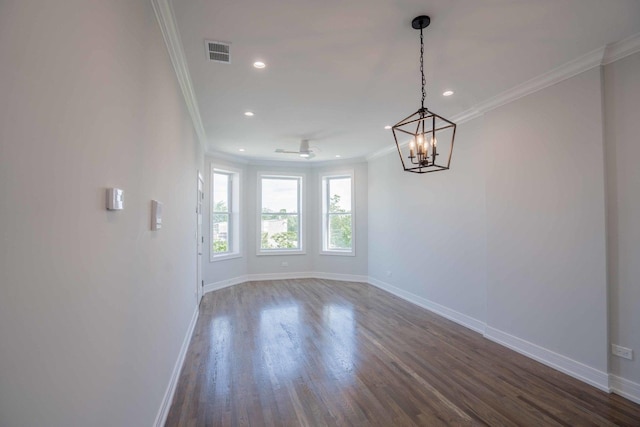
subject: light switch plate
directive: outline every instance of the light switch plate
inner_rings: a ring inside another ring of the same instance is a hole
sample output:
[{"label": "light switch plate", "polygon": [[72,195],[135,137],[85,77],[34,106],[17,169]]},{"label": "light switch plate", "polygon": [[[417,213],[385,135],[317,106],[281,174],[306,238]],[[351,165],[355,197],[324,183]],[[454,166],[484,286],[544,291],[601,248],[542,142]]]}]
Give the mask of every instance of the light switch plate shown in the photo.
[{"label": "light switch plate", "polygon": [[155,200],[151,200],[151,230],[156,231],[162,229],[162,218],[163,204]]},{"label": "light switch plate", "polygon": [[124,206],[123,205],[123,190],[116,188],[107,188],[107,210],[122,210]]}]

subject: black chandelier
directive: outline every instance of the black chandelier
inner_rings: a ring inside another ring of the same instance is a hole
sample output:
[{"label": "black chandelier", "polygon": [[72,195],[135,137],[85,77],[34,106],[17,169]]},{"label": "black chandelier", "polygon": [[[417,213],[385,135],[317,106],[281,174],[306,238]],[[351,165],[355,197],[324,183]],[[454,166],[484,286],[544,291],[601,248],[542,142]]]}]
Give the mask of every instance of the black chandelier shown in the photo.
[{"label": "black chandelier", "polygon": [[[421,108],[417,111],[394,125],[392,129],[395,141],[402,164],[405,171],[416,173],[426,173],[450,169],[451,158],[456,130],[456,124],[436,114],[425,107],[426,92],[425,88],[426,82],[424,72],[424,52],[423,31],[430,23],[430,16],[418,16],[412,20],[412,28],[420,30],[420,71],[422,79],[422,95]],[[446,156],[441,157],[444,152]],[[408,162],[404,163],[407,157]]]}]

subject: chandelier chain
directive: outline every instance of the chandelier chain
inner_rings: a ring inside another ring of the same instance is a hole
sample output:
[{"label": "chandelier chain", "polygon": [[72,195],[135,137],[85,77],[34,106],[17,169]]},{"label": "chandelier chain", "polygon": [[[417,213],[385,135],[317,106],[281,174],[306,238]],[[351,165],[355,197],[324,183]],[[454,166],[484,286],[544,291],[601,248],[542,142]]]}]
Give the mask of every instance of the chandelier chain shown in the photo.
[{"label": "chandelier chain", "polygon": [[426,81],[424,73],[424,63],[423,65],[424,57],[424,53],[423,32],[421,27],[420,32],[420,66],[422,89],[422,95],[421,106],[423,110],[426,97],[426,91],[425,89]]}]

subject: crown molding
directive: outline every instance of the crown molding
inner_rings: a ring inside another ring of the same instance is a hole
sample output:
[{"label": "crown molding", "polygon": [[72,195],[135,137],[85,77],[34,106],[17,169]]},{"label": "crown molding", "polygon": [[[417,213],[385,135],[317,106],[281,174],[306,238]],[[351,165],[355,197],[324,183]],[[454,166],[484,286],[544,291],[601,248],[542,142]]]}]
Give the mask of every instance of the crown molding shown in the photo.
[{"label": "crown molding", "polygon": [[344,165],[350,165],[362,163],[366,163],[367,162],[366,158],[362,156],[357,157],[336,159],[334,160],[325,160],[321,161],[311,162],[310,167],[314,169],[329,167],[339,166]]},{"label": "crown molding", "polygon": [[[450,119],[457,124],[461,124],[479,117],[492,110],[570,78],[595,67],[609,64],[640,51],[640,33],[620,41],[601,47],[579,57],[497,95],[475,105],[471,108],[454,116]],[[395,145],[390,145],[367,156],[368,161],[385,155],[396,150]]]},{"label": "crown molding", "polygon": [[542,74],[510,89],[498,95],[476,105],[474,108],[483,114],[487,112],[558,83],[602,64],[602,60],[605,52],[605,47],[601,47],[564,64],[548,72]]},{"label": "crown molding", "polygon": [[615,43],[608,45],[607,46],[603,60],[601,65],[606,65],[624,58],[640,51],[640,32],[627,38]]},{"label": "crown molding", "polygon": [[195,129],[199,141],[203,149],[206,149],[207,142],[206,135],[199,110],[197,100],[191,79],[174,12],[172,7],[171,0],[151,0],[173,67]]},{"label": "crown molding", "polygon": [[279,167],[291,167],[301,169],[311,169],[336,166],[340,165],[349,164],[366,163],[367,160],[363,157],[346,158],[342,159],[318,161],[300,160],[299,161],[293,160],[288,161],[284,160],[265,159],[253,157],[245,157],[237,156],[232,154],[209,150],[205,152],[205,156],[214,159],[221,160],[246,165],[268,166]]},{"label": "crown molding", "polygon": [[464,111],[453,116],[451,119],[454,123],[459,124],[472,120],[481,116],[485,113],[475,107],[473,107]]},{"label": "crown molding", "polygon": [[[477,104],[470,108],[452,117],[451,120],[458,125],[477,118],[492,110],[512,102],[579,74],[594,67],[601,65],[605,51],[604,46],[578,58],[568,62],[563,65],[529,80],[497,95]],[[391,145],[369,155],[366,160],[371,160],[383,156],[396,149],[395,145]]]},{"label": "crown molding", "polygon": [[220,160],[242,164],[249,164],[249,159],[238,156],[235,156],[230,154],[214,151],[205,151],[205,157],[209,157],[216,160]]},{"label": "crown molding", "polygon": [[366,157],[366,159],[368,162],[377,158],[383,157],[384,156],[392,152],[396,151],[396,147],[395,143],[392,145],[388,145],[388,146],[374,152]]},{"label": "crown molding", "polygon": [[[590,52],[486,100],[452,117],[452,121],[459,124],[475,119],[492,110],[570,78],[595,67],[609,64],[640,51],[640,32],[622,40],[602,47]],[[172,63],[199,140],[202,146],[206,150],[207,140],[198,105],[172,6],[170,0],[151,0]],[[289,161],[274,161],[252,158],[248,159],[216,152],[207,152],[206,155],[221,158],[244,164],[276,165],[280,163],[284,166],[298,166],[299,162]],[[313,162],[309,167],[317,167],[341,163],[347,160],[351,162],[369,161],[386,155],[396,150],[395,145],[390,145],[363,158],[333,160],[321,162]]]},{"label": "crown molding", "polygon": [[314,167],[313,165],[319,162],[313,162],[310,160],[283,160],[267,159],[252,157],[248,159],[248,164],[251,165],[256,166],[285,167],[301,169],[310,169]]}]

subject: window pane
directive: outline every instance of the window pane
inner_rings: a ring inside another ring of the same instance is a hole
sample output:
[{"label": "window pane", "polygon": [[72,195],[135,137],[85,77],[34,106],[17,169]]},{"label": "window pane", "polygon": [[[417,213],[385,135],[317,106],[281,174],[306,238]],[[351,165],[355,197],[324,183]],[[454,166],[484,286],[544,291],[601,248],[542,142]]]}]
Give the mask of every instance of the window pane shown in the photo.
[{"label": "window pane", "polygon": [[328,229],[329,237],[329,249],[352,249],[352,233],[351,214],[337,214],[335,215],[329,215],[329,231]]},{"label": "window pane", "polygon": [[333,178],[328,180],[329,202],[329,213],[343,213],[351,211],[351,177],[345,178]]},{"label": "window pane", "polygon": [[261,249],[299,249],[299,224],[298,215],[289,215],[263,214],[261,218]]},{"label": "window pane", "polygon": [[298,213],[298,193],[299,179],[262,178],[262,213]]},{"label": "window pane", "polygon": [[229,242],[229,214],[213,214],[213,249],[214,253],[222,253],[230,251]]},{"label": "window pane", "polygon": [[228,212],[229,206],[229,175],[221,173],[214,173],[213,184],[213,192],[214,212]]}]

